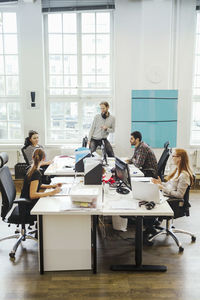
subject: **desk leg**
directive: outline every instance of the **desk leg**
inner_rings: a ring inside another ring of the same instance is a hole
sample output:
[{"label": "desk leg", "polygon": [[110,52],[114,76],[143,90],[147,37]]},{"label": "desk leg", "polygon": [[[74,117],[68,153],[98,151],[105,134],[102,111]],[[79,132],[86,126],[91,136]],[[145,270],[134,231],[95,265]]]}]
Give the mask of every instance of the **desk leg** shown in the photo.
[{"label": "desk leg", "polygon": [[141,216],[137,216],[136,220],[136,224],[135,243],[135,265],[113,265],[111,266],[111,270],[116,271],[157,271],[164,272],[168,269],[167,268],[166,266],[158,265],[142,265],[142,259],[143,239],[143,217]]},{"label": "desk leg", "polygon": [[40,273],[41,275],[44,274],[44,259],[43,244],[43,220],[42,215],[39,215],[39,250],[40,260],[39,258],[40,264]]},{"label": "desk leg", "polygon": [[93,224],[92,229],[92,251],[93,249],[92,254],[93,254],[92,257],[93,261],[92,265],[93,273],[96,274],[97,272],[97,251],[96,238],[97,220],[98,216],[94,215],[92,217],[92,226]]}]

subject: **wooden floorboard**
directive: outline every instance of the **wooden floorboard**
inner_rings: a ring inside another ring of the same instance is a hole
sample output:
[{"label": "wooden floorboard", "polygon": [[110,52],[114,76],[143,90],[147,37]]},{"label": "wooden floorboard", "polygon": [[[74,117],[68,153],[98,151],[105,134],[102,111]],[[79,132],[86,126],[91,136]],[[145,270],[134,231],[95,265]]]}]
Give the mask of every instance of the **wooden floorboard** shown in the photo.
[{"label": "wooden floorboard", "polygon": [[[185,250],[183,254],[179,254],[177,248],[172,239],[162,237],[154,243],[151,247],[145,246],[143,254],[144,256],[143,262],[147,264],[165,264],[168,269],[166,273],[148,273],[112,272],[110,269],[110,264],[119,263],[129,263],[134,262],[133,240],[129,239],[133,234],[132,229],[126,233],[117,233],[111,230],[109,224],[107,227],[107,239],[102,239],[100,234],[98,246],[98,274],[94,275],[91,271],[47,272],[41,276],[38,271],[38,263],[37,244],[33,241],[27,241],[18,249],[15,262],[10,261],[8,254],[12,247],[14,240],[4,241],[0,243],[0,300],[20,300],[24,299],[31,300],[50,299],[48,300],[65,299],[75,299],[79,300],[90,299],[134,299],[147,300],[153,299],[164,300],[168,299],[177,300],[200,300],[200,294],[200,191],[191,191],[190,197],[192,206],[191,209],[191,216],[182,218],[175,221],[176,227],[192,231],[196,234],[197,238],[196,243],[190,243],[190,237],[179,235]],[[14,225],[8,228],[6,224],[0,221],[0,237],[11,234],[14,230]]]}]

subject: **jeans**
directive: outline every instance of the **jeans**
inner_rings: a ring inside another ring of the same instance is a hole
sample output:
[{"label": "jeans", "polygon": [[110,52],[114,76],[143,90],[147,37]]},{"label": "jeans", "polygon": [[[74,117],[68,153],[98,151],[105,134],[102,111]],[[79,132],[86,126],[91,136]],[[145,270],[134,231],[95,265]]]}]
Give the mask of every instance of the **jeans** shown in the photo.
[{"label": "jeans", "polygon": [[95,152],[97,147],[102,145],[102,140],[104,140],[106,153],[107,153],[108,157],[114,157],[114,154],[113,149],[109,141],[106,139],[99,140],[91,139],[90,144],[90,146],[91,152]]}]

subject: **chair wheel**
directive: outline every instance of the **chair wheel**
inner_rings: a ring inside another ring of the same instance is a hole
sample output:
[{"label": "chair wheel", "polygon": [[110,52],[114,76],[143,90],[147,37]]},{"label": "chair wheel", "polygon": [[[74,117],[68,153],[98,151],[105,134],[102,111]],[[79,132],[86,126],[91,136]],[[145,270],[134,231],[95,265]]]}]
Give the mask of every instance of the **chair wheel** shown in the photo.
[{"label": "chair wheel", "polygon": [[144,232],[143,233],[143,244],[147,246],[152,246],[153,245],[153,241],[149,241],[149,239],[150,235],[148,233]]},{"label": "chair wheel", "polygon": [[179,248],[179,253],[181,253],[185,250],[184,249],[181,245]]},{"label": "chair wheel", "polygon": [[11,252],[9,254],[10,258],[15,259],[15,253]]},{"label": "chair wheel", "polygon": [[191,240],[192,238],[192,242],[195,242],[196,241],[196,237],[194,236],[192,236]]}]

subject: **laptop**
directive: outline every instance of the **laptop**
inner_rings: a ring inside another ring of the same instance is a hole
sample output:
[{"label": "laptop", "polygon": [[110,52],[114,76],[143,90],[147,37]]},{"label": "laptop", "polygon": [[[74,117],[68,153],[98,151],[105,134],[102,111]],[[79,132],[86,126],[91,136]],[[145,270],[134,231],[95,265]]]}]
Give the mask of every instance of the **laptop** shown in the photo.
[{"label": "laptop", "polygon": [[132,181],[132,190],[133,198],[139,200],[149,201],[153,201],[156,203],[162,203],[168,199],[169,197],[163,195],[161,191],[159,189],[158,185],[151,183],[146,182]]}]

